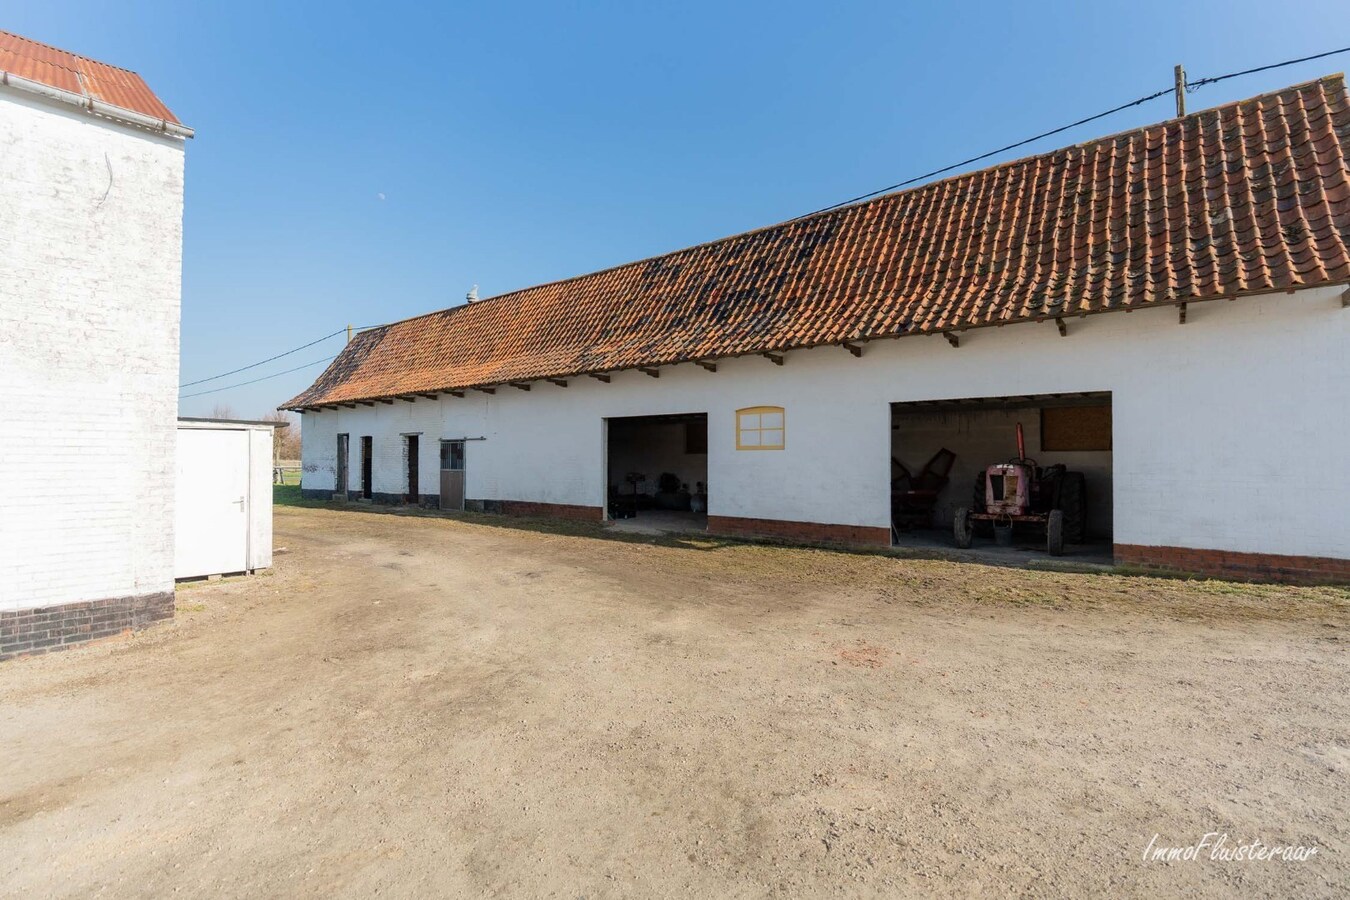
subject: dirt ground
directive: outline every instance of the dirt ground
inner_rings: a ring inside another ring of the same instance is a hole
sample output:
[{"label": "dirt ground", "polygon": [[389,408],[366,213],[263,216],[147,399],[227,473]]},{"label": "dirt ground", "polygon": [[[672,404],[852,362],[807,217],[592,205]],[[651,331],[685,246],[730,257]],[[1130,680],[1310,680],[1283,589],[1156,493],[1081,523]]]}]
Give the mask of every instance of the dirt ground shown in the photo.
[{"label": "dirt ground", "polygon": [[[1346,591],[1043,572],[677,538],[603,537],[594,529],[279,507],[273,573],[180,588],[175,622],[93,647],[0,665],[0,890],[9,896],[294,895],[685,897],[932,894],[1333,896],[1350,886],[1350,595]],[[1320,849],[1306,862],[1142,862],[1146,845],[1189,846],[1207,832]]]}]

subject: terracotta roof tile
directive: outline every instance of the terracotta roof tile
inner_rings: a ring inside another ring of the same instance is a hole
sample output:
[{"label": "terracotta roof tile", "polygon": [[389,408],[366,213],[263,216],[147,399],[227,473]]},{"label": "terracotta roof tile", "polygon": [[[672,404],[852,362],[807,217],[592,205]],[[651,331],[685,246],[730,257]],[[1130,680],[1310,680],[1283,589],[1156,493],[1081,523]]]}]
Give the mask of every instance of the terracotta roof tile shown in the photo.
[{"label": "terracotta roof tile", "polygon": [[1333,76],[1277,92],[680,251],[361,332],[309,389],[286,404],[290,408],[689,361],[1191,301],[1350,280],[1350,112],[1343,77]]},{"label": "terracotta roof tile", "polygon": [[136,73],[83,57],[0,30],[0,70],[26,79],[105,102],[111,105],[175,124],[182,124]]}]

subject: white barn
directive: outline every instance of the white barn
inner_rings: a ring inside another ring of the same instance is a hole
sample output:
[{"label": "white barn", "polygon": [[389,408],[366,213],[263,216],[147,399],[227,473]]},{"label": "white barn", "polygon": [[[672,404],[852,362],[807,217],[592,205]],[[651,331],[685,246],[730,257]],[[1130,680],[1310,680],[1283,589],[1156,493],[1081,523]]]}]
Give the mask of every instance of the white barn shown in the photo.
[{"label": "white barn", "polygon": [[931,518],[938,526],[970,498],[974,474],[1013,455],[1017,424],[1025,426],[1029,455],[1085,473],[1088,501],[1087,536],[1120,562],[1263,579],[1350,580],[1350,471],[1343,463],[1350,432],[1345,345],[1350,337],[1350,105],[1339,76],[636,263],[360,332],[312,387],[285,405],[304,414],[304,495],[600,519],[628,513],[628,503],[705,509],[708,532],[887,546],[896,515],[891,489],[898,461],[914,472],[941,447],[955,452],[956,462]]},{"label": "white barn", "polygon": [[0,514],[0,658],[56,648],[173,616],[173,509],[179,343],[184,143],[191,134],[135,74],[0,31],[0,337],[0,386],[7,403],[0,455],[9,489]]}]

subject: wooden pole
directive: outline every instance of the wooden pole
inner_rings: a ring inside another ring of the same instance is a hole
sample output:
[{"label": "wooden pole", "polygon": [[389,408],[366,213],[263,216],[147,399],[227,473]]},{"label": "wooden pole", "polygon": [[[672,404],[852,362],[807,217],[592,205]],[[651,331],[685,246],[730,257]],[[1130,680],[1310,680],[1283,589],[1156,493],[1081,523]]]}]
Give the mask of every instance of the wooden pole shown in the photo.
[{"label": "wooden pole", "polygon": [[1174,90],[1176,102],[1176,110],[1177,117],[1181,117],[1185,116],[1185,102],[1186,82],[1185,71],[1183,66],[1179,64],[1174,67]]}]

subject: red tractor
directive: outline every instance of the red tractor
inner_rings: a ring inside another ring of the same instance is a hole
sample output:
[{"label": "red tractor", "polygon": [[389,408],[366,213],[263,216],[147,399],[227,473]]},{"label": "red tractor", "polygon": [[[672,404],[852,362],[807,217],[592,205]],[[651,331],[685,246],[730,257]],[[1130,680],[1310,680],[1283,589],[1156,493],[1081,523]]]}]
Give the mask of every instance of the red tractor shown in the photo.
[{"label": "red tractor", "polygon": [[1006,463],[990,465],[976,480],[972,507],[957,508],[954,518],[954,536],[958,548],[971,547],[976,522],[990,522],[997,529],[1009,529],[1003,533],[1010,535],[1013,525],[1028,525],[1044,529],[1047,551],[1052,555],[1061,555],[1065,543],[1081,543],[1086,536],[1086,498],[1084,478],[1082,472],[1069,472],[1063,464],[1043,468],[1026,456],[1023,429],[1020,422],[1017,426],[1018,457]]}]

